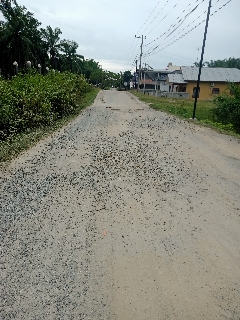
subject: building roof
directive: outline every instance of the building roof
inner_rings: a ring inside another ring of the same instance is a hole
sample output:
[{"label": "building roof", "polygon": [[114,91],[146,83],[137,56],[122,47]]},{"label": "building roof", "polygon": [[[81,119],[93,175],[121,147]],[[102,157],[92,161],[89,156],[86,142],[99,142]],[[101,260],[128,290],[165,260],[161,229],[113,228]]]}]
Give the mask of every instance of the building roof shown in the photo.
[{"label": "building roof", "polygon": [[168,82],[171,83],[183,84],[187,84],[186,80],[185,82],[182,74],[169,74],[168,77]]},{"label": "building roof", "polygon": [[151,70],[147,69],[149,70],[141,69],[142,72],[146,72],[150,74],[153,73],[167,74],[171,72],[171,71],[164,69],[153,69]]},{"label": "building roof", "polygon": [[173,65],[170,61],[167,67],[169,71],[177,71],[181,70],[181,67],[179,66]]},{"label": "building roof", "polygon": [[[208,68],[204,67],[206,68],[202,68],[201,77],[201,81],[210,82],[240,82],[240,70],[236,68]],[[199,69],[198,67],[182,67],[182,71],[183,79],[186,81],[197,81],[198,77]]]}]

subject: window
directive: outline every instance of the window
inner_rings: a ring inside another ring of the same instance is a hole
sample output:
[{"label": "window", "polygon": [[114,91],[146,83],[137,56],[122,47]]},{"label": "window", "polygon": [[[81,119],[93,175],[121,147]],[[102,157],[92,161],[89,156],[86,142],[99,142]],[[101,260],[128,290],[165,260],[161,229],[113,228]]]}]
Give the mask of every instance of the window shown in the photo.
[{"label": "window", "polygon": [[212,90],[212,94],[220,94],[220,89],[218,88],[213,88]]},{"label": "window", "polygon": [[[193,93],[192,98],[196,98],[197,87],[194,87],[193,89]],[[199,98],[200,88],[199,86],[198,95],[197,97]]]}]

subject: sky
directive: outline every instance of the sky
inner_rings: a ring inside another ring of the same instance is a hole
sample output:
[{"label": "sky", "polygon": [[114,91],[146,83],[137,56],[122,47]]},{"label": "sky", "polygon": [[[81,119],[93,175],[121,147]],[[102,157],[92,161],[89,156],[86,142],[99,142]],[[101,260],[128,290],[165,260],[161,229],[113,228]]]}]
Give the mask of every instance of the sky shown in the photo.
[{"label": "sky", "polygon": [[[146,64],[155,69],[165,69],[169,62],[181,66],[190,66],[200,58],[205,27],[205,22],[195,28],[202,21],[206,20],[209,0],[117,0],[43,0],[39,1],[27,0],[17,0],[19,5],[24,5],[42,24],[43,29],[49,25],[53,28],[58,27],[62,30],[61,38],[75,41],[79,44],[78,53],[89,59],[97,60],[104,70],[116,72],[128,70],[134,71],[136,59],[139,63],[141,38],[135,38],[143,35],[143,49],[142,66]],[[239,38],[240,22],[239,18],[240,6],[240,0],[212,0],[212,6],[207,35],[204,57],[204,61],[217,60],[231,57],[240,58],[240,43]],[[185,36],[179,39],[186,32]]]}]

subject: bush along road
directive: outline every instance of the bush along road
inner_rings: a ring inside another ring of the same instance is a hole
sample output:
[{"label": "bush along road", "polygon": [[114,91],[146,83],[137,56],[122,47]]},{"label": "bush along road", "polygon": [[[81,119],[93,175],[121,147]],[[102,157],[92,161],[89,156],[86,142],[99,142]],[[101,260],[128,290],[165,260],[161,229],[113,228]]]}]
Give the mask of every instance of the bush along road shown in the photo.
[{"label": "bush along road", "polygon": [[80,113],[83,108],[91,104],[96,96],[97,90],[87,83],[84,77],[74,74],[68,72],[62,73],[51,71],[44,77],[33,70],[28,74],[21,74],[12,78],[11,80],[4,80],[0,76],[0,162],[8,160],[16,156],[22,151],[32,145],[46,135],[59,128]]},{"label": "bush along road", "polygon": [[187,122],[153,109],[129,93],[110,90],[100,92],[92,106],[85,109],[74,121],[41,142],[1,169],[0,182],[2,203],[0,220],[1,246],[1,296],[0,319],[106,319],[111,320],[182,319],[240,319],[240,197],[240,147],[239,140]]}]

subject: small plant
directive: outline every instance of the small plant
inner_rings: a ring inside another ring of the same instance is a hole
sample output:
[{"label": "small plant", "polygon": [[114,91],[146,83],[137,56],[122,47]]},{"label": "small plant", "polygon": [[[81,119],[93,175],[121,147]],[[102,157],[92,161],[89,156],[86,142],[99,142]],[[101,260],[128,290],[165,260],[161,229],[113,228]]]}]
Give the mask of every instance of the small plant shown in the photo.
[{"label": "small plant", "polygon": [[214,103],[216,107],[213,111],[213,113],[216,118],[217,122],[220,122],[225,125],[231,124],[236,132],[240,134],[240,87],[235,84],[231,83],[233,84],[229,84],[229,88],[230,94],[226,92],[222,95],[217,97],[214,99]]},{"label": "small plant", "polygon": [[[221,132],[229,133],[231,134],[240,133],[239,126],[240,123],[239,118],[240,118],[239,114],[240,88],[235,85],[229,85],[230,93],[226,92],[223,96],[218,96],[214,101],[210,100],[198,100],[196,115],[199,123],[201,123],[210,127],[218,129]],[[188,119],[192,117],[193,107],[194,101],[191,99],[176,99],[172,100],[165,97],[161,97],[147,96],[138,92],[130,91],[135,95],[141,100],[149,104],[151,108],[172,114],[177,116],[181,118]]]}]

